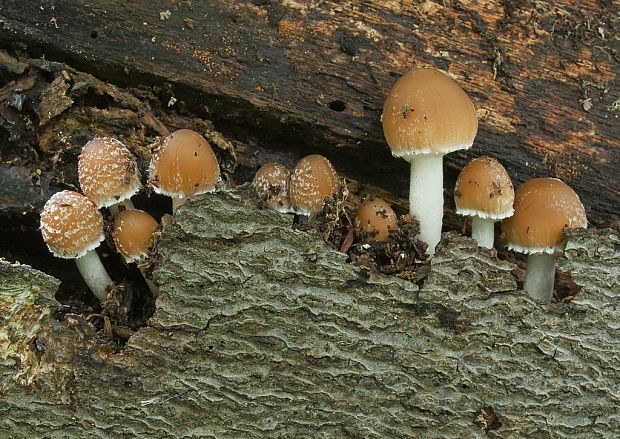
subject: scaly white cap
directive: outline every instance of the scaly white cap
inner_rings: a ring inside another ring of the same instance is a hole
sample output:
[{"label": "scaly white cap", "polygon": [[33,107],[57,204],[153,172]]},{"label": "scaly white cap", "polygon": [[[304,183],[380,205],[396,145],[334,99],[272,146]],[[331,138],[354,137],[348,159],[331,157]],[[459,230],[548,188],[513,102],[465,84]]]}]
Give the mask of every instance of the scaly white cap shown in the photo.
[{"label": "scaly white cap", "polygon": [[94,201],[98,208],[111,206],[128,199],[140,190],[140,173],[135,158],[124,144],[116,139],[108,137],[97,137],[90,141],[83,147],[78,160],[78,174],[80,186],[84,194],[89,198]]}]

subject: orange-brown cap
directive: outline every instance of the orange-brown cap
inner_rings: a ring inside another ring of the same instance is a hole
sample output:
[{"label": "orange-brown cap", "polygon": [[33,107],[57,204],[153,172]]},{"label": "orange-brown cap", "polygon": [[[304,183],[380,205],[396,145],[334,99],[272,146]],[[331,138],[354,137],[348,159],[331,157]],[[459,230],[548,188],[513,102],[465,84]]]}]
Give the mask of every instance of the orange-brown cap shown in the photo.
[{"label": "orange-brown cap", "polygon": [[277,163],[267,163],[262,166],[255,175],[253,182],[254,188],[258,197],[265,202],[272,208],[281,212],[290,212],[289,185],[290,172],[284,165]]},{"label": "orange-brown cap", "polygon": [[509,249],[523,253],[547,253],[552,254],[561,248],[565,229],[578,228],[587,228],[587,220],[585,210],[578,196],[570,187],[560,180],[555,178],[538,178],[527,181],[515,191],[514,216],[503,220],[503,235]]},{"label": "orange-brown cap", "polygon": [[134,209],[130,209],[120,212],[115,218],[113,228],[113,237],[117,249],[124,257],[127,262],[133,262],[140,261],[148,255],[148,246],[152,236],[158,226],[157,221],[149,214],[141,210]]},{"label": "orange-brown cap", "polygon": [[416,154],[444,154],[457,150],[470,148],[477,133],[478,124],[475,109],[470,99],[457,83],[445,74],[434,68],[414,68],[403,75],[393,86],[384,104],[382,119],[384,134],[394,156],[409,160]]},{"label": "orange-brown cap", "polygon": [[398,225],[397,217],[389,204],[382,199],[377,198],[373,200],[369,200],[363,203],[356,212],[355,221],[355,225],[358,230],[364,232],[368,235],[366,241],[387,241],[389,237],[389,229],[396,229]]},{"label": "orange-brown cap", "polygon": [[454,193],[454,197],[458,215],[477,216],[484,219],[500,220],[513,215],[514,189],[511,180],[505,169],[496,159],[484,156],[474,159],[463,168],[456,182]]},{"label": "orange-brown cap", "polygon": [[209,143],[197,132],[187,129],[180,129],[162,139],[153,153],[149,168],[149,182],[156,192],[170,197],[183,198],[198,194],[213,191],[219,179],[219,166],[215,155]]},{"label": "orange-brown cap", "polygon": [[40,217],[40,228],[43,238],[51,252],[57,257],[64,258],[78,258],[98,247],[100,242],[104,239],[103,230],[103,218],[95,203],[87,197],[76,192],[65,190],[54,194],[46,203]]},{"label": "orange-brown cap", "polygon": [[300,160],[291,174],[289,188],[289,194],[292,207],[297,214],[308,215],[320,211],[323,207],[325,198],[332,196],[340,189],[340,182],[337,174],[333,166],[329,160],[321,155],[315,154],[304,157]]},{"label": "orange-brown cap", "polygon": [[140,177],[138,168],[135,158],[124,144],[116,139],[108,137],[97,137],[87,143],[83,147],[78,160],[78,174],[80,186],[84,194],[96,203],[98,208],[110,206],[127,199],[134,195],[140,188]]}]

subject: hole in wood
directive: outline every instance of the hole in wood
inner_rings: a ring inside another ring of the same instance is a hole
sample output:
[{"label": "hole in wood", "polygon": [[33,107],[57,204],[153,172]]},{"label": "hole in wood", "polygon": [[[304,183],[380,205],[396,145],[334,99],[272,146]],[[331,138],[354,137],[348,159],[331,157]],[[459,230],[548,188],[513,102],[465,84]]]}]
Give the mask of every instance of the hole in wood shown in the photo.
[{"label": "hole in wood", "polygon": [[346,105],[343,101],[337,100],[336,100],[329,103],[329,108],[334,111],[341,112],[345,110],[346,109]]}]

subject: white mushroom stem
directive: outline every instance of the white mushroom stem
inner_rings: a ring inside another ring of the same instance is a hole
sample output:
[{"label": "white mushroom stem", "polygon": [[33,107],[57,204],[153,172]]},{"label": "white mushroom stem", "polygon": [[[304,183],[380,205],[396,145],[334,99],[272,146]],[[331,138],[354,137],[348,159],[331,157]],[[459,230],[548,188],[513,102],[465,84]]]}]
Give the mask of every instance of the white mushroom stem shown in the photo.
[{"label": "white mushroom stem", "polygon": [[528,254],[526,276],[524,286],[524,290],[528,292],[531,297],[545,301],[550,301],[553,295],[554,286],[555,268],[556,257],[552,254],[542,253]]},{"label": "white mushroom stem", "polygon": [[437,244],[441,238],[443,211],[443,154],[418,154],[410,158],[411,167],[410,190],[410,214],[416,217],[420,224],[420,230],[419,239],[428,243],[427,254],[433,255]]},{"label": "white mushroom stem", "polygon": [[176,210],[184,204],[186,200],[186,197],[172,197],[172,207],[173,215],[176,211]]},{"label": "white mushroom stem", "polygon": [[471,237],[477,242],[480,247],[489,248],[493,248],[494,244],[494,225],[496,220],[488,218],[487,219],[476,216],[472,216],[472,222]]},{"label": "white mushroom stem", "polygon": [[108,208],[112,216],[112,217],[116,217],[118,215],[119,211],[119,207],[123,206],[125,210],[135,209],[135,208],[130,198],[117,203],[107,207]]},{"label": "white mushroom stem", "polygon": [[106,288],[113,283],[95,250],[89,250],[86,254],[74,260],[85,282],[89,288],[101,302],[105,301],[107,297]]}]

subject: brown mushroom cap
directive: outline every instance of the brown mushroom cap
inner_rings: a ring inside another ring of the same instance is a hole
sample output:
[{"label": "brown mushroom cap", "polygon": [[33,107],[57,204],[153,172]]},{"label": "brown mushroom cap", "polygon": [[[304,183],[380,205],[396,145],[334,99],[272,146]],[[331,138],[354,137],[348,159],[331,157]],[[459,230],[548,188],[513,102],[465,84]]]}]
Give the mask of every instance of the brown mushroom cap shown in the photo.
[{"label": "brown mushroom cap", "polygon": [[553,253],[561,248],[565,229],[578,228],[587,228],[587,220],[585,210],[578,196],[570,187],[560,180],[555,178],[538,178],[527,181],[515,191],[514,216],[503,220],[503,235],[509,249],[523,253]]},{"label": "brown mushroom cap", "polygon": [[478,127],[476,112],[470,99],[457,83],[445,74],[434,68],[414,68],[403,75],[394,85],[384,103],[382,118],[384,134],[394,156],[409,160],[413,155],[435,153],[443,154],[462,149],[468,149],[473,143]]},{"label": "brown mushroom cap", "polygon": [[267,163],[260,167],[253,180],[253,186],[259,199],[265,202],[273,209],[281,211],[287,211],[290,209],[289,190],[289,184],[290,172],[284,165],[277,163]]},{"label": "brown mushroom cap", "polygon": [[153,152],[149,168],[149,182],[156,192],[170,197],[181,198],[189,197],[193,195],[213,191],[219,179],[219,166],[215,155],[209,143],[199,134],[193,130],[181,129],[165,137]]},{"label": "brown mushroom cap", "polygon": [[454,193],[454,197],[458,215],[477,216],[484,219],[500,220],[513,214],[514,190],[511,180],[505,169],[496,159],[484,156],[474,159],[463,168],[456,182]]},{"label": "brown mushroom cap", "polygon": [[157,221],[149,214],[141,210],[134,209],[130,209],[120,212],[115,218],[113,228],[113,237],[117,249],[124,257],[127,262],[136,262],[146,257],[148,253],[148,246],[152,236],[158,226]]},{"label": "brown mushroom cap", "polygon": [[396,229],[398,226],[398,220],[393,210],[389,204],[382,199],[367,200],[360,206],[356,213],[355,220],[355,225],[358,230],[364,232],[368,235],[367,241],[387,241],[389,237],[389,229]]},{"label": "brown mushroom cap", "polygon": [[325,198],[329,197],[335,194],[340,188],[340,182],[337,174],[333,166],[329,160],[321,155],[315,154],[304,157],[300,160],[291,174],[289,188],[289,195],[292,207],[297,213],[306,215],[320,211],[323,207]]},{"label": "brown mushroom cap", "polygon": [[78,160],[78,176],[81,189],[87,197],[94,201],[98,208],[110,206],[127,199],[134,195],[140,189],[140,177],[138,168],[135,158],[124,144],[116,139],[108,137],[97,137],[87,143],[83,147]]},{"label": "brown mushroom cap", "polygon": [[43,238],[51,252],[58,258],[79,258],[91,250],[95,249],[104,238],[103,231],[103,217],[94,202],[85,196],[76,192],[66,190],[54,194],[46,203],[40,217],[40,228]]}]

